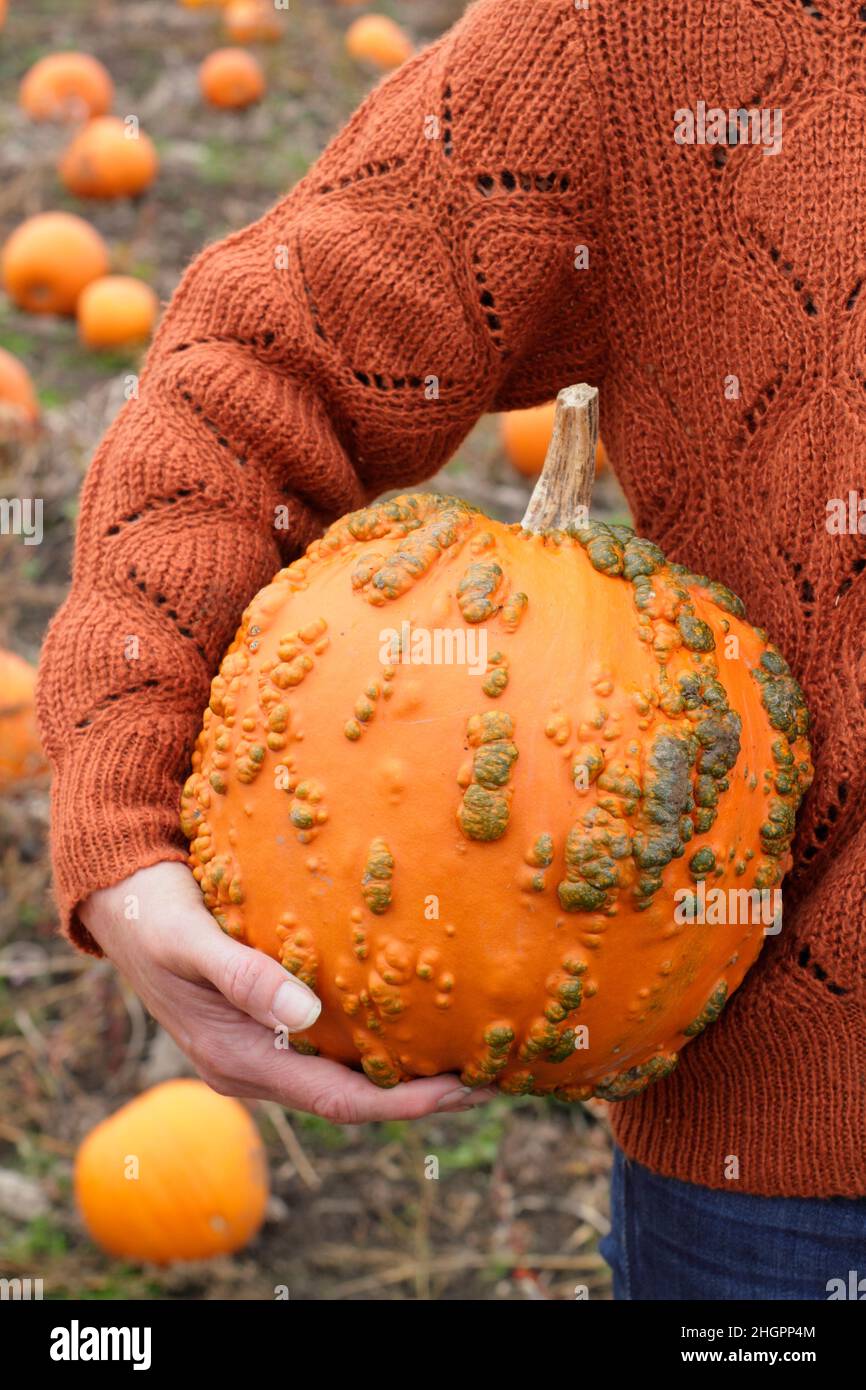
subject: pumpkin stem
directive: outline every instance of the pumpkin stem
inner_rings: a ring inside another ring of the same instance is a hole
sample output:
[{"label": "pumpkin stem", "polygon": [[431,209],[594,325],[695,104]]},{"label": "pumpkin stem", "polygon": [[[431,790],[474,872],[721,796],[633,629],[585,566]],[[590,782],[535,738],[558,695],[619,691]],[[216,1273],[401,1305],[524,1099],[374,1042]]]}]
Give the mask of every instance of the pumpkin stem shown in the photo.
[{"label": "pumpkin stem", "polygon": [[570,525],[586,525],[595,473],[595,460],[598,435],[598,389],[585,383],[565,387],[557,395],[552,435],[541,474],[535,487],[522,522],[523,529],[537,533],[554,530],[564,530]]}]

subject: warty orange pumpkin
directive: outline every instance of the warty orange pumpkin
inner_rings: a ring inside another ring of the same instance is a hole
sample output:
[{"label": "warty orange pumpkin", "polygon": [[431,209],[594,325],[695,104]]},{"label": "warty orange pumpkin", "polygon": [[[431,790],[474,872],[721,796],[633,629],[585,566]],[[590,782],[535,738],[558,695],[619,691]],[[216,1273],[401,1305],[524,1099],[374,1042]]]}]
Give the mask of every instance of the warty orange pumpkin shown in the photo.
[{"label": "warty orange pumpkin", "polygon": [[[767,916],[756,911],[787,871],[797,805],[811,777],[804,698],[783,659],[725,586],[666,561],[658,547],[624,527],[587,519],[597,428],[597,392],[570,387],[561,394],[550,456],[522,524],[502,525],[454,497],[415,494],[375,504],[340,520],[253,599],[214,682],[181,808],[192,866],[210,910],[228,933],[276,957],[323,999],[321,1019],[293,1045],[362,1067],[370,1079],[386,1087],[413,1076],[456,1070],[464,1083],[576,1099],[625,1097],[672,1070],[680,1049],[715,1019],[761,949]],[[708,888],[726,893],[742,919],[727,927],[699,921]]]},{"label": "warty orange pumpkin", "polygon": [[130,1102],[93,1129],[83,1141],[76,1156],[74,1177],[77,1202],[90,1236],[111,1255],[161,1264],[207,1258],[239,1249],[256,1234],[264,1218],[269,1190],[265,1150],[251,1116],[237,1100],[217,1094],[202,1082],[183,1078],[158,1085]]}]

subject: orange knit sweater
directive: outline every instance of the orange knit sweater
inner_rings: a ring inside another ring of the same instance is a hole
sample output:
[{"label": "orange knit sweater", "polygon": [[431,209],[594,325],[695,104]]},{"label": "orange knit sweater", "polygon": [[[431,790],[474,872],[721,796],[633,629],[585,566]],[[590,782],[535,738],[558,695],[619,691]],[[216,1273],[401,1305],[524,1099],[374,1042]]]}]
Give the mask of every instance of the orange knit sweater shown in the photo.
[{"label": "orange knit sweater", "polygon": [[[641,531],[675,558],[732,586],[790,659],[814,714],[815,782],[799,824],[797,867],[786,885],[786,923],[717,1024],[685,1051],[677,1073],[614,1111],[617,1135],[628,1153],[667,1175],[761,1194],[866,1193],[866,765],[861,746],[866,685],[866,538],[826,529],[827,501],[863,487],[866,436],[866,266],[861,237],[866,218],[866,9],[853,0],[650,0],[589,0],[480,0],[453,31],[378,87],[297,188],[257,223],[208,248],[184,276],[150,352],[139,388],[99,447],[84,489],[72,591],[46,639],[39,696],[45,741],[55,767],[53,844],[58,898],[72,939],[94,950],[74,909],[91,891],[161,859],[185,860],[177,798],[212,676],[249,597],[333,518],[387,488],[417,484],[446,459],[482,412],[540,402],[575,380],[601,384],[602,430]],[[755,140],[700,143],[709,125],[699,106],[782,112],[782,148],[769,155]],[[684,108],[695,112],[695,143],[682,139]],[[279,506],[290,508],[290,531],[273,528]],[[436,400],[424,388],[430,374],[440,379]]]}]

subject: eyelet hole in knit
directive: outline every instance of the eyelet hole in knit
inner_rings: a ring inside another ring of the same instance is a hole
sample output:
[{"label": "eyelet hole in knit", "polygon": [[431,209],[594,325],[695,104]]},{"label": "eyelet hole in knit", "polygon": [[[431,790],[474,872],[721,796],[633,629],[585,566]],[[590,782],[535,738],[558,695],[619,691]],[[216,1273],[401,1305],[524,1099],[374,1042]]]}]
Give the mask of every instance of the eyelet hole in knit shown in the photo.
[{"label": "eyelet hole in knit", "polygon": [[450,104],[452,94],[450,84],[446,82],[443,88],[442,97],[442,113],[441,117],[442,149],[445,157],[452,157],[453,151],[452,110]]},{"label": "eyelet hole in knit", "polygon": [[166,507],[178,504],[197,494],[203,494],[207,488],[203,480],[196,480],[193,487],[178,488],[171,494],[144,504],[136,512],[125,515],[106,529],[105,534],[107,538],[120,534],[124,527],[136,523],[145,516],[162,510]]},{"label": "eyelet hole in knit", "polygon": [[[490,332],[491,338],[495,346],[501,350],[503,346],[502,329],[501,319],[495,311],[496,307],[495,300],[490,290],[485,288],[479,292],[479,301],[485,322]],[[481,285],[486,285],[486,274],[478,268],[479,256],[476,251],[473,258],[476,266],[475,274],[476,282]]]},{"label": "eyelet hole in knit", "polygon": [[178,384],[181,396],[185,403],[191,405],[194,413],[201,417],[202,424],[215,436],[217,444],[229,452],[233,462],[240,467],[245,467],[246,459],[232,451],[230,441],[223,435],[219,426],[203,413],[203,407],[196,403],[192,395],[184,386],[182,380]]},{"label": "eyelet hole in knit", "polygon": [[240,337],[232,334],[218,335],[210,335],[181,343],[170,349],[172,355],[180,354],[201,346],[225,344],[236,346],[258,348],[263,347],[268,348],[275,342],[275,335],[273,331],[266,331],[260,336]]},{"label": "eyelet hole in knit", "polygon": [[800,3],[807,16],[818,23],[824,19],[824,14],[818,10],[812,0],[800,0]]},{"label": "eyelet hole in knit", "polygon": [[505,168],[495,176],[488,172],[477,174],[475,184],[476,188],[483,197],[489,198],[499,189],[508,193],[549,192],[567,192],[570,186],[570,176],[566,173],[533,174],[528,172],[514,172]]},{"label": "eyelet hole in knit", "polygon": [[[819,312],[814,300],[813,294],[806,288],[803,279],[793,274],[794,268],[792,262],[782,259],[782,252],[776,247],[768,247],[769,255],[781,273],[787,278],[792,277],[792,286],[795,292],[801,296],[801,306],[808,315],[816,316]],[[756,228],[752,229],[759,243],[764,244],[762,239]]]},{"label": "eyelet hole in knit", "polygon": [[[741,417],[745,429],[749,435],[754,435],[763,423],[767,415],[769,407],[782,385],[785,375],[789,369],[788,363],[782,363],[773,379],[760,388],[755,398]],[[741,447],[746,441],[746,436],[741,431],[735,442]]]},{"label": "eyelet hole in knit", "polygon": [[322,341],[327,341],[327,336],[322,325],[316,300],[305,269],[300,236],[298,236],[295,243],[296,247],[296,253],[301,274],[301,281],[311,321],[316,334]]},{"label": "eyelet hole in knit", "polygon": [[350,174],[340,176],[334,183],[327,183],[319,186],[317,190],[319,195],[325,195],[342,190],[360,182],[386,175],[405,166],[405,159],[401,156],[396,156],[391,159],[382,159],[366,163]]},{"label": "eyelet hole in knit", "polygon": [[119,692],[112,692],[104,696],[97,704],[93,706],[90,712],[75,724],[75,730],[83,730],[89,727],[100,713],[110,705],[115,703],[128,696],[156,688],[161,684],[157,678],[148,678],[137,685],[129,687]]},{"label": "eyelet hole in knit", "polygon": [[[407,389],[416,390],[423,389],[425,384],[423,380],[415,375],[395,377],[378,372],[371,372],[353,368],[353,376],[362,386],[382,391],[399,391]],[[447,389],[453,386],[453,379],[442,377],[439,384],[442,388]]]},{"label": "eyelet hole in knit", "polygon": [[798,956],[798,963],[802,969],[808,970],[816,980],[826,988],[829,993],[842,997],[850,992],[848,990],[831,979],[828,973],[817,961],[813,960],[810,947],[807,942],[801,949]]},{"label": "eyelet hole in knit", "polygon": [[843,597],[845,597],[852,587],[855,579],[866,570],[866,558],[858,558],[852,562],[849,575],[844,578],[837,588],[835,596],[835,604],[838,605]]},{"label": "eyelet hole in knit", "polygon": [[146,581],[139,579],[137,568],[131,565],[127,571],[127,577],[141,593],[157,606],[161,608],[164,614],[175,626],[178,633],[186,639],[195,642],[196,648],[203,660],[208,661],[208,655],[201,643],[197,642],[193,631],[181,623],[178,612],[171,608],[162,608],[167,599],[161,594],[155,596],[150,592]]}]

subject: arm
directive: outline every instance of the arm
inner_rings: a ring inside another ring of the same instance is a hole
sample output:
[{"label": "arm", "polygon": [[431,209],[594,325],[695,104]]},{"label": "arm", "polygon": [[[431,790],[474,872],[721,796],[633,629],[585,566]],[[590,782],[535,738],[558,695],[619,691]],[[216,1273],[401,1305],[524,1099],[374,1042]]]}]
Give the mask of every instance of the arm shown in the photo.
[{"label": "arm", "polygon": [[81,947],[97,950],[92,913],[77,910],[91,895],[149,866],[187,859],[178,824],[178,798],[213,673],[250,596],[332,519],[389,487],[411,485],[436,470],[484,411],[546,399],[569,380],[602,375],[599,275],[573,268],[576,243],[597,247],[604,213],[597,203],[597,132],[585,115],[593,109],[588,17],[565,0],[481,0],[452,32],[376,90],[295,190],[258,222],[205,251],[185,275],[148,356],[137,399],[128,402],[97,452],[84,489],[72,588],[45,641],[39,700],[45,743],[55,768],[53,848],[56,886],[65,928]]}]

